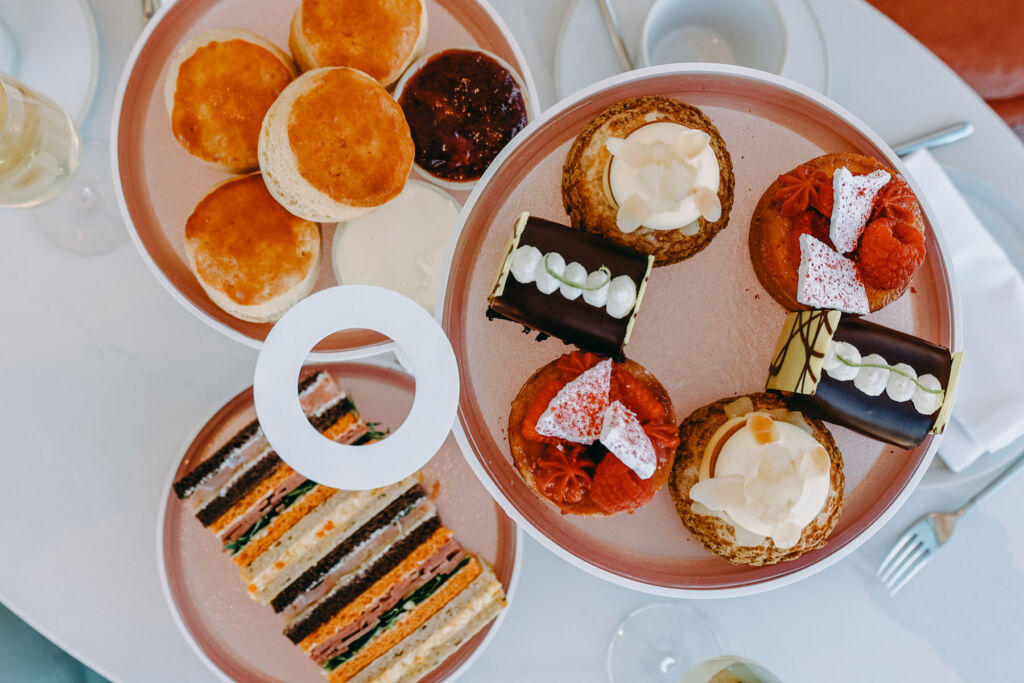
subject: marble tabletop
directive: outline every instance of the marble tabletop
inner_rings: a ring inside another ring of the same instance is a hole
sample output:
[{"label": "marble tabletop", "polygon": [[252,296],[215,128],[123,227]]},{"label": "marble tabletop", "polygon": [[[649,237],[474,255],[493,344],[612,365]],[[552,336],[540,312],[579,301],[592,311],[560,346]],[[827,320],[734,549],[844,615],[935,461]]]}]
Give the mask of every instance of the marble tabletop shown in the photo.
[{"label": "marble tabletop", "polygon": [[[156,520],[162,488],[189,435],[213,408],[251,382],[256,353],[199,323],[162,290],[129,243],[101,257],[81,258],[53,248],[25,213],[0,210],[0,307],[5,312],[0,357],[0,468],[4,491],[0,501],[0,600],[36,628],[102,674],[116,681],[215,681],[175,627],[161,592],[154,551]],[[927,510],[955,508],[985,482],[980,479],[917,491],[884,529],[844,561],[797,584],[753,597],[694,602],[716,626],[728,651],[760,661],[788,683],[831,681],[960,681],[1007,680],[1008,657],[1024,638],[1024,515],[1019,514],[1024,478],[1020,478],[962,521],[949,547],[894,599],[887,596],[873,575],[875,566],[906,527]],[[974,122],[977,131],[969,140],[935,151],[939,161],[982,179],[1024,209],[1024,146],[962,81],[909,36],[860,0],[811,0],[829,47],[831,96],[893,142],[962,118]],[[465,676],[464,681],[603,681],[607,640],[624,615],[657,599],[610,585],[568,565],[525,536],[519,589],[499,636]],[[493,0],[525,51],[544,106],[554,103],[553,63],[560,26],[573,0]],[[83,128],[86,137],[107,138],[118,75],[142,24],[134,1],[91,0],[99,28],[102,58],[97,104]]]}]

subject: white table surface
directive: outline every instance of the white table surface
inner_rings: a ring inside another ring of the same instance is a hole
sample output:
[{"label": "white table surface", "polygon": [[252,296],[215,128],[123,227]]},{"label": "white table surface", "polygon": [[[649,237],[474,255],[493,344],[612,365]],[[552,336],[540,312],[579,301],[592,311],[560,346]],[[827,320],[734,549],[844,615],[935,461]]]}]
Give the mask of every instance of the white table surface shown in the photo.
[{"label": "white table surface", "polygon": [[[0,601],[105,676],[122,681],[214,681],[172,623],[160,589],[153,547],[160,491],[189,434],[213,408],[251,382],[256,352],[230,341],[197,321],[161,289],[129,243],[101,257],[81,258],[53,248],[24,212],[0,211],[0,310],[4,310],[0,360]],[[888,525],[847,560],[801,583],[754,597],[699,602],[698,606],[718,627],[727,650],[760,661],[788,682],[845,681],[1006,681],[1018,675],[1012,658],[1024,637],[1024,518],[1019,501],[1024,494],[1024,476],[961,522],[953,543],[895,599],[889,599],[873,576],[874,568],[906,526],[930,509],[954,508],[983,482],[918,491]],[[893,142],[955,120],[971,119],[977,130],[970,140],[936,151],[938,159],[982,178],[1024,208],[1024,146],[952,72],[894,25],[859,0],[813,0],[830,49],[832,96]],[[499,636],[463,681],[603,681],[606,643],[618,621],[634,609],[658,599],[608,585],[562,562],[527,537],[518,594]],[[571,0],[494,0],[526,52],[545,106],[554,102],[552,69],[558,32]],[[96,108],[84,129],[87,137],[106,137],[117,78],[141,24],[133,0],[91,0],[97,15],[103,58]]]}]

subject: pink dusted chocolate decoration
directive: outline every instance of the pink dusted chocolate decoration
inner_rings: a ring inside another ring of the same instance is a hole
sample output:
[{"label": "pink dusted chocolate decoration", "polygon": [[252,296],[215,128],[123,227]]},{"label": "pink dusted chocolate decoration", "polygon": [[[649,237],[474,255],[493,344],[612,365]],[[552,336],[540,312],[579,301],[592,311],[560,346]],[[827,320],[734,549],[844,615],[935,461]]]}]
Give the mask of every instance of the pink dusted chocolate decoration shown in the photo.
[{"label": "pink dusted chocolate decoration", "polygon": [[864,175],[853,175],[845,166],[836,170],[832,179],[833,195],[833,206],[830,221],[829,236],[838,253],[846,254],[856,250],[861,235],[872,212],[874,199],[879,190],[891,180],[891,174],[881,170]]},{"label": "pink dusted chocolate decoration", "polygon": [[612,361],[607,359],[597,364],[566,384],[551,401],[537,422],[536,430],[540,435],[555,437],[576,443],[591,444],[599,438],[602,432],[603,419],[609,402]]},{"label": "pink dusted chocolate decoration", "polygon": [[865,288],[854,262],[844,257],[824,243],[808,234],[800,235],[801,261],[798,272],[798,281],[797,302],[814,308],[835,309],[857,314],[866,314],[870,311]]}]

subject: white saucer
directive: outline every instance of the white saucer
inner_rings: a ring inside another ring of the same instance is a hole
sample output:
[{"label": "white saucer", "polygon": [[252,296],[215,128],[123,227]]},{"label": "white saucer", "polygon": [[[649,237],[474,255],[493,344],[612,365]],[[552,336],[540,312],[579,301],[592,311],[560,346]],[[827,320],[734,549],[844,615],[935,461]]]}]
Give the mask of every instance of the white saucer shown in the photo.
[{"label": "white saucer", "polygon": [[0,18],[14,37],[17,53],[11,75],[56,101],[80,124],[87,114],[96,90],[99,59],[97,31],[94,17],[87,0],[0,0]]},{"label": "white saucer", "polygon": [[[998,191],[983,181],[957,168],[943,166],[945,171],[979,220],[1006,252],[1011,262],[1024,274],[1024,213]],[[1007,465],[1015,456],[1019,455],[1024,444],[1024,439],[1019,439],[1014,443],[996,452],[984,454],[968,467],[958,473],[950,471],[939,457],[935,458],[919,485],[922,489],[959,484],[982,478]]]},{"label": "white saucer", "polygon": [[[572,8],[567,12],[559,38],[555,59],[555,86],[560,99],[600,80],[622,72],[603,21],[597,0],[577,0]],[[802,84],[824,94],[828,95],[828,58],[823,36],[817,18],[805,0],[776,0],[788,35],[786,58],[780,75]],[[642,25],[653,0],[611,0],[626,45],[635,65],[641,66],[639,51]]]}]

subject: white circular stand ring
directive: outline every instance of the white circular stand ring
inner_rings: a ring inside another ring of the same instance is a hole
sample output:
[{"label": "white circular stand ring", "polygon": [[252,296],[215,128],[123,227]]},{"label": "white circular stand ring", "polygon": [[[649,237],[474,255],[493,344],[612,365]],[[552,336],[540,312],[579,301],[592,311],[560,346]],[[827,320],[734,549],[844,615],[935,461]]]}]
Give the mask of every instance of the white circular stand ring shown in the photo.
[{"label": "white circular stand ring", "polygon": [[[447,438],[455,419],[459,395],[458,368],[450,342],[438,323],[421,305],[391,290],[367,285],[344,285],[320,291],[295,304],[271,329],[256,362],[253,393],[257,418],[271,446],[288,465],[306,477],[321,484],[347,490],[368,489],[387,486],[417,471],[438,451]],[[359,446],[344,445],[328,440],[311,425],[301,408],[296,387],[301,368],[312,347],[327,335],[340,330],[357,328],[375,331],[390,337],[407,354],[416,383],[413,405],[401,427],[380,442]]]}]

